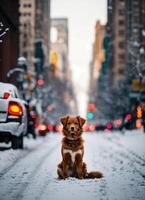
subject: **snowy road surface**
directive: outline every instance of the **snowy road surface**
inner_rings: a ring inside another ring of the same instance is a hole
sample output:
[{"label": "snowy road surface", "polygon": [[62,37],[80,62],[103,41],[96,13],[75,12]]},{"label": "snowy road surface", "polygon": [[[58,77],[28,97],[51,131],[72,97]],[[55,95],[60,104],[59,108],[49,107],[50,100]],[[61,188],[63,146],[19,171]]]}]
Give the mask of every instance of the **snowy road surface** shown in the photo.
[{"label": "snowy road surface", "polygon": [[52,134],[47,137],[34,140],[25,139],[25,150],[15,150],[0,148],[0,200],[69,200],[126,200],[145,200],[145,135],[140,131],[134,131],[132,132],[128,132],[124,135],[118,134],[117,132],[100,134],[94,133],[89,133],[84,135],[85,143],[85,157],[84,159],[88,166],[88,171],[98,169],[104,173],[104,178],[100,179],[86,180],[78,180],[74,178],[70,178],[67,180],[57,180],[56,168],[61,159],[60,148],[61,135],[57,134]]}]

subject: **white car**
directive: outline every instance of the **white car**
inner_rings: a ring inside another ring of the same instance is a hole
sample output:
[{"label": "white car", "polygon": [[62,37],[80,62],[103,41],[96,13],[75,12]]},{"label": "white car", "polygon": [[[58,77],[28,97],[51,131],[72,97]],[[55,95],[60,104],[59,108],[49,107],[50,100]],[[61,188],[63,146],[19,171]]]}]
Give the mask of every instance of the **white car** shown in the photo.
[{"label": "white car", "polygon": [[23,137],[27,132],[27,110],[25,106],[25,101],[21,99],[20,98],[17,88],[14,85],[0,82],[0,142],[7,142],[5,143],[11,142],[13,150],[14,149],[18,149],[18,148],[22,149],[23,147]]}]

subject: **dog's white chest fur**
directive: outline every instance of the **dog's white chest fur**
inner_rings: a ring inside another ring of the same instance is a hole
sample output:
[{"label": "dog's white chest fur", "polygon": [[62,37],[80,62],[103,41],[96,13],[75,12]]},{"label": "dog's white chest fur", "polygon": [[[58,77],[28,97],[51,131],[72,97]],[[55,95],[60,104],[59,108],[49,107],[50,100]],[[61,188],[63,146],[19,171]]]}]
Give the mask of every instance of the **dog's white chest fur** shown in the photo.
[{"label": "dog's white chest fur", "polygon": [[74,164],[75,158],[75,157],[77,154],[81,154],[82,156],[82,150],[80,150],[73,152],[73,151],[68,149],[64,149],[63,152],[63,154],[69,153],[71,155],[71,159]]}]

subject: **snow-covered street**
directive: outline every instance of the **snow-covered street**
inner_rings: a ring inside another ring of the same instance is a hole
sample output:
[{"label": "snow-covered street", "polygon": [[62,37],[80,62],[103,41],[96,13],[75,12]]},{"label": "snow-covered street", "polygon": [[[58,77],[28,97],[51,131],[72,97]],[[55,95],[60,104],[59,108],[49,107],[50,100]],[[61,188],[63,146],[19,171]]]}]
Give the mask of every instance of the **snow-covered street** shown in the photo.
[{"label": "snow-covered street", "polygon": [[97,200],[144,200],[145,198],[145,135],[139,130],[137,131],[127,132],[123,135],[116,132],[111,133],[107,132],[105,133],[90,133],[84,134],[85,144],[85,159],[84,159],[88,166],[88,171],[95,170],[99,170],[103,172],[104,176],[102,179],[93,179],[79,180],[74,178],[70,178],[66,180],[58,180],[56,171],[57,165],[61,159],[60,149],[62,134],[51,134],[46,137],[37,139],[36,141],[31,139],[25,139],[25,146],[24,150],[12,150],[8,147],[5,149],[1,144],[0,153],[0,200],[44,200],[48,199],[53,200],[67,200],[65,199],[76,200]]}]

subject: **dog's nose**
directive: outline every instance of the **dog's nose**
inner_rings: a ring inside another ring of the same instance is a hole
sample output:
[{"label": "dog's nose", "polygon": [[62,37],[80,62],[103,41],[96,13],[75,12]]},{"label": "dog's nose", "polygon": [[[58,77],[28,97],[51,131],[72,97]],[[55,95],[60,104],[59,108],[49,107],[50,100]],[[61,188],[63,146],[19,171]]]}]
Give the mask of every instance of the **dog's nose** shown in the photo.
[{"label": "dog's nose", "polygon": [[74,131],[74,127],[71,127],[71,131]]}]

